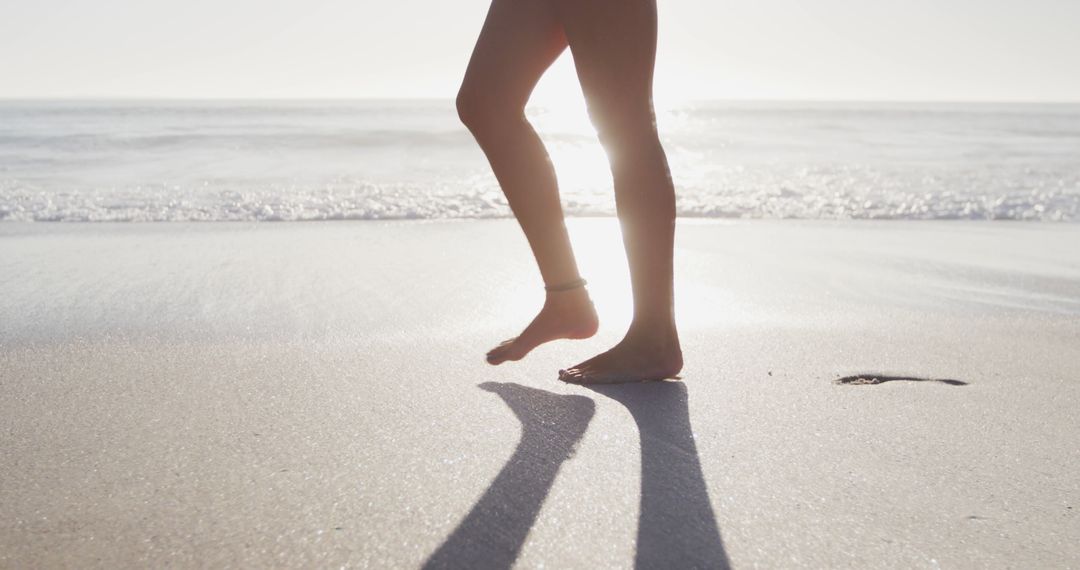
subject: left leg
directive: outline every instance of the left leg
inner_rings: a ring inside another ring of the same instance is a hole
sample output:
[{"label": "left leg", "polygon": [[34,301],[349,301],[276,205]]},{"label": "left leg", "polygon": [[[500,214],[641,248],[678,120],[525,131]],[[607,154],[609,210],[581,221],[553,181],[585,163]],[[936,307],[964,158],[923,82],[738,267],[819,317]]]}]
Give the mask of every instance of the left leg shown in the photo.
[{"label": "left leg", "polygon": [[[545,71],[567,47],[566,38],[550,0],[492,0],[491,7],[470,61],[457,101],[460,117],[475,137],[487,157],[502,190],[531,247],[542,277],[546,285],[556,285],[578,279],[578,269],[564,221],[555,172],[543,143],[526,118],[524,108],[535,86]],[[490,364],[519,360],[540,344],[560,338],[588,338],[596,332],[598,323],[595,311],[584,286],[569,291],[549,292],[539,313],[520,335],[504,342],[487,353],[486,358]]]},{"label": "left leg", "polygon": [[652,88],[656,43],[656,0],[554,0],[571,50],[590,113],[611,163],[618,212],[631,275],[634,305],[633,321],[624,339],[611,350],[559,373],[562,380],[585,383],[634,382],[672,377],[682,369],[682,357],[673,312],[673,254],[676,197],[667,162],[656,128],[652,97]]}]

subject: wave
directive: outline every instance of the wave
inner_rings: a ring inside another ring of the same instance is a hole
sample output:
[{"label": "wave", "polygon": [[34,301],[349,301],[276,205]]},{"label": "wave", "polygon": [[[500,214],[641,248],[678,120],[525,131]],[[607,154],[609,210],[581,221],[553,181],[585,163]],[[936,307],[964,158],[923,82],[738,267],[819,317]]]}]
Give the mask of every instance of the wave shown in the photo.
[{"label": "wave", "polygon": [[[139,187],[126,190],[110,189],[47,192],[21,187],[0,187],[0,222],[169,222],[468,219],[509,217],[511,213],[504,197],[495,184],[489,183],[478,188],[459,189],[406,185],[365,185],[343,188],[298,189],[293,187],[238,191],[224,190],[208,192],[203,188],[186,190],[170,187]],[[846,189],[826,193],[810,189],[773,188],[722,193],[692,188],[678,191],[677,214],[682,217],[732,219],[981,220],[1014,220],[1056,222],[1080,222],[1080,189],[1024,190],[981,196],[945,191],[918,194],[868,193]],[[563,197],[564,209],[569,216],[615,216],[614,201],[610,191],[569,193]]]}]

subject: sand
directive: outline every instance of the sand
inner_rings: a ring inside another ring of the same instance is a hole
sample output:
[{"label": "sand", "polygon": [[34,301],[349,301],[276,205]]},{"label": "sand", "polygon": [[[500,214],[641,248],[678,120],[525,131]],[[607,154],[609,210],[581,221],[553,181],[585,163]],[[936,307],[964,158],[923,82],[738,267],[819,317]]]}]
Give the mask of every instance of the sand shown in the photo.
[{"label": "sand", "polygon": [[558,383],[555,372],[615,343],[629,320],[629,297],[616,223],[608,219],[574,219],[569,225],[603,322],[597,338],[545,345],[521,362],[492,368],[482,361],[486,349],[526,324],[543,296],[525,241],[512,221],[386,222],[287,224],[0,224],[0,567],[507,567],[612,567],[859,568],[1080,567],[1080,225],[944,222],[727,222],[680,220],[677,238],[677,303],[686,360],[683,381],[595,390]]}]

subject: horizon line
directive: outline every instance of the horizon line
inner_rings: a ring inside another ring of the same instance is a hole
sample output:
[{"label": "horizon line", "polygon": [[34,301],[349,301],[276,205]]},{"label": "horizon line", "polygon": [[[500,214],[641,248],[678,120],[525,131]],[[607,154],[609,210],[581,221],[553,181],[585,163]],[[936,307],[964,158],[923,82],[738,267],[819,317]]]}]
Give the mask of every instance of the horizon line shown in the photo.
[{"label": "horizon line", "polygon": [[[404,96],[400,97],[382,96],[293,96],[286,97],[234,96],[123,96],[101,95],[73,96],[0,96],[0,102],[64,102],[85,101],[110,102],[297,102],[453,102],[453,96]],[[1080,100],[996,99],[964,99],[960,98],[922,99],[821,98],[814,97],[800,98],[776,97],[717,97],[713,98],[689,98],[666,102],[675,104],[686,103],[824,103],[873,104],[965,104],[988,105],[1080,105]],[[543,106],[544,101],[529,104]],[[659,98],[659,102],[664,103],[665,98]]]}]

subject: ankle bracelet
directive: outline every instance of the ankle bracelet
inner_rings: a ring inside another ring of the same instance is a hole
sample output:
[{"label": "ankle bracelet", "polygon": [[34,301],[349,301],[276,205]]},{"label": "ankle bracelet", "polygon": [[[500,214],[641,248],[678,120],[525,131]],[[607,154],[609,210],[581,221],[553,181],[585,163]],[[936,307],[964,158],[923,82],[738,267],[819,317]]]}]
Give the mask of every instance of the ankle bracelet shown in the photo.
[{"label": "ankle bracelet", "polygon": [[583,277],[578,279],[565,283],[554,285],[545,285],[545,290],[548,292],[561,292],[583,287],[588,283]]}]

